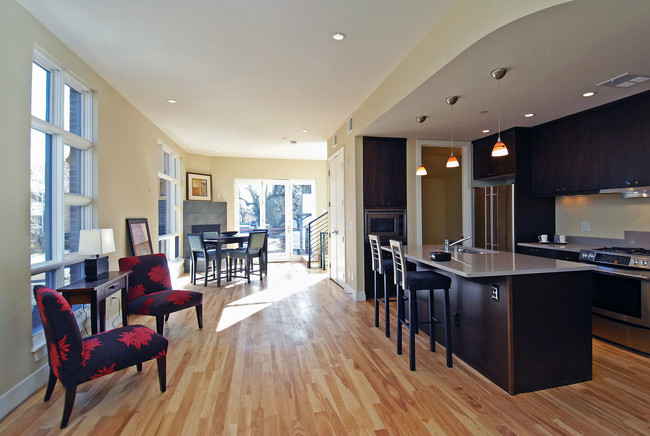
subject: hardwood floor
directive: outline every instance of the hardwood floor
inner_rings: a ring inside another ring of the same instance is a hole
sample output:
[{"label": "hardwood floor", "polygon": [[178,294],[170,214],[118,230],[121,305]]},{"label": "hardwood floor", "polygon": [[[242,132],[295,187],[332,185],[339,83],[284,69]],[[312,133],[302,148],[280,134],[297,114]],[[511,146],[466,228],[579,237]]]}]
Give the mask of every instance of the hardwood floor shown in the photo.
[{"label": "hardwood floor", "polygon": [[[408,340],[402,356],[396,355],[394,322],[390,340],[384,336],[383,328],[374,328],[373,301],[355,302],[319,270],[287,263],[269,265],[269,275],[262,284],[254,277],[250,286],[243,280],[217,288],[215,284],[192,287],[183,282],[183,288],[204,291],[204,329],[198,330],[193,309],[173,314],[164,329],[170,341],[167,364],[168,392],[159,393],[155,363],[146,363],[140,375],[132,368],[80,385],[68,429],[58,431],[63,407],[63,388],[58,384],[49,403],[43,403],[44,386],[0,422],[1,435],[36,434],[218,435],[222,434],[297,435],[355,434],[399,435],[498,435],[650,435],[650,359],[594,340],[594,381],[527,394],[510,396],[456,358],[452,369],[446,368],[444,348],[433,354],[427,350],[428,337],[420,336],[417,343],[417,372],[408,371]],[[155,327],[153,317],[132,317],[133,322]]]}]

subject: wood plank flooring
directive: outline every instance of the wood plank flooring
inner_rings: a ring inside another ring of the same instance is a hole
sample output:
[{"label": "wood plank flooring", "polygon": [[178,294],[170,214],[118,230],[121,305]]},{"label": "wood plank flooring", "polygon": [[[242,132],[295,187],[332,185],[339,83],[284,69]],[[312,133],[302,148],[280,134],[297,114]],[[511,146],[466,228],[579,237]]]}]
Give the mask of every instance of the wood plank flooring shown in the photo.
[{"label": "wood plank flooring", "polygon": [[[204,329],[198,330],[193,309],[173,314],[164,329],[169,341],[167,393],[159,392],[154,362],[146,363],[140,375],[132,368],[80,385],[68,429],[58,431],[63,407],[63,388],[58,384],[49,403],[43,403],[44,387],[0,421],[0,434],[151,435],[227,435],[244,434],[267,435],[469,435],[650,435],[650,359],[594,340],[594,381],[512,397],[457,359],[452,370],[446,367],[443,346],[434,354],[427,350],[428,338],[424,335],[417,340],[417,371],[409,372],[407,340],[402,357],[395,354],[395,322],[390,339],[385,337],[382,328],[374,328],[373,301],[355,302],[321,271],[298,264],[269,264],[269,275],[262,284],[254,278],[249,286],[243,279],[218,288],[213,284],[193,287],[181,282],[185,288],[204,291]],[[153,317],[132,317],[133,322],[155,327]]]}]

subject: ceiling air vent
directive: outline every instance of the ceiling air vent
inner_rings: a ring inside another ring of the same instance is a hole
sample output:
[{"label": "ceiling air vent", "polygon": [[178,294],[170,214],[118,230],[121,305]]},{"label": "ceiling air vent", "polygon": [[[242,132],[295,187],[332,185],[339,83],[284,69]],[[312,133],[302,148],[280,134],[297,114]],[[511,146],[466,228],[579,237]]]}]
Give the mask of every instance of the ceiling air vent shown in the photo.
[{"label": "ceiling air vent", "polygon": [[636,74],[625,73],[621,75],[603,82],[596,86],[606,86],[620,88],[627,88],[644,82],[650,79],[650,77]]}]

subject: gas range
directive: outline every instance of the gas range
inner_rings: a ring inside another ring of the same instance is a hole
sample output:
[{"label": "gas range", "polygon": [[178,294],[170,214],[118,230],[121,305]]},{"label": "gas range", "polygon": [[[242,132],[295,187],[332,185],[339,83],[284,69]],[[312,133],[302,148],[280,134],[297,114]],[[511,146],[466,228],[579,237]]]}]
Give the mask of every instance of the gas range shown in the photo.
[{"label": "gas range", "polygon": [[591,263],[611,267],[615,267],[633,269],[650,270],[650,250],[637,247],[603,247],[595,249],[580,251],[579,260],[583,262]]}]

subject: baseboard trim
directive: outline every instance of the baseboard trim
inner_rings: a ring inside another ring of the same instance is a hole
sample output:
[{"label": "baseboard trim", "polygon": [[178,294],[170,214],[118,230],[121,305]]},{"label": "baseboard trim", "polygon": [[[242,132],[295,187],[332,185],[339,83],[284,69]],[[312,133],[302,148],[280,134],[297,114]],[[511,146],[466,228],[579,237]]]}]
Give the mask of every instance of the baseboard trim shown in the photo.
[{"label": "baseboard trim", "polygon": [[49,376],[49,364],[46,363],[45,365],[15,386],[0,397],[0,420],[2,419],[23,402],[47,383]]}]

